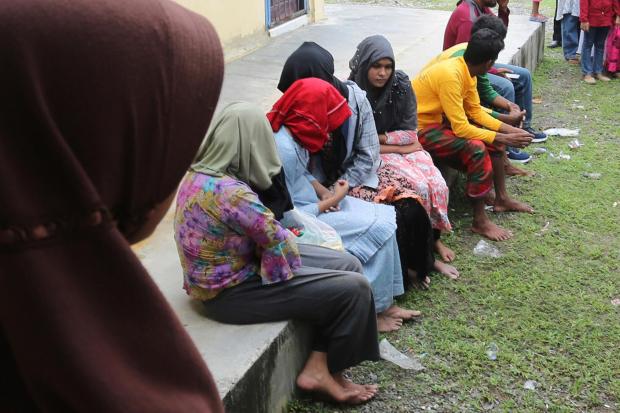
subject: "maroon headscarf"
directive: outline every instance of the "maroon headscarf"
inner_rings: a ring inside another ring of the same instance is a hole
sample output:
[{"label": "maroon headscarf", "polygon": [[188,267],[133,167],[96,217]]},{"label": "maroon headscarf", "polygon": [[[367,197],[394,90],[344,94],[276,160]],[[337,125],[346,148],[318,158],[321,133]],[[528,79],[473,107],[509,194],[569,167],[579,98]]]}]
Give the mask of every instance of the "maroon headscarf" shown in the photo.
[{"label": "maroon headscarf", "polygon": [[297,141],[311,153],[316,153],[323,147],[329,136],[328,134],[342,125],[351,114],[347,101],[334,86],[319,78],[304,78],[294,82],[274,105],[272,109],[267,115],[274,132],[278,131],[283,126],[287,126]]},{"label": "maroon headscarf", "polygon": [[199,353],[128,244],[158,204],[170,196],[188,166],[206,132],[219,95],[223,73],[223,56],[215,31],[205,19],[168,0],[23,0],[0,2],[0,411],[121,411],[126,412],[221,411],[220,399]]}]

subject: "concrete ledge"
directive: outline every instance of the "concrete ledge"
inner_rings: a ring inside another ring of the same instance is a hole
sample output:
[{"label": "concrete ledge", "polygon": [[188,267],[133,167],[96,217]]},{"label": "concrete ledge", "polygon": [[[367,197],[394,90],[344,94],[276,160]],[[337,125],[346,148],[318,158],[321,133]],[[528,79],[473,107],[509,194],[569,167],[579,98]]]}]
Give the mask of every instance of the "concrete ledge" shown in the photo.
[{"label": "concrete ledge", "polygon": [[[214,376],[221,396],[229,412],[275,413],[283,411],[295,388],[295,379],[308,353],[311,340],[309,328],[298,323],[286,322],[241,326],[225,325],[209,320],[202,314],[200,304],[191,301],[182,289],[182,273],[173,237],[172,211],[170,211],[153,236],[134,249],[191,336]],[[330,51],[335,57],[336,74],[341,78],[348,77],[348,62],[359,42],[368,35],[382,33],[391,41],[396,55],[397,67],[413,77],[427,61],[441,51],[443,29],[449,17],[449,12],[403,8],[356,5],[327,5],[325,9],[327,18],[320,22],[268,40],[264,47],[226,65],[226,74],[219,107],[238,100],[253,102],[268,110],[281,94],[276,88],[282,66],[290,53],[306,40],[316,41]],[[506,48],[497,60],[503,63],[523,64],[532,71],[543,57],[544,25],[529,22],[527,16],[511,16]]]}]

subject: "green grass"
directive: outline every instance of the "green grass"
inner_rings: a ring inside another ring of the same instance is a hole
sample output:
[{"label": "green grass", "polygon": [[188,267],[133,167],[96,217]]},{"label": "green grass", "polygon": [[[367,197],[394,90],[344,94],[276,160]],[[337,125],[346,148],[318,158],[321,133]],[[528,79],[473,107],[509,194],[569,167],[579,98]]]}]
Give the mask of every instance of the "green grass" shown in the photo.
[{"label": "green grass", "polygon": [[[544,61],[534,74],[535,95],[544,101],[534,106],[534,126],[540,128],[557,127],[580,128],[583,147],[572,151],[568,146],[569,138],[552,137],[543,147],[556,154],[561,151],[571,156],[570,160],[554,161],[546,154],[538,155],[528,168],[536,172],[534,177],[509,179],[510,193],[536,207],[536,214],[495,214],[492,219],[516,232],[513,240],[495,244],[504,255],[498,259],[474,257],[471,251],[480,238],[469,232],[470,212],[459,185],[451,196],[451,216],[456,231],[444,240],[457,254],[456,264],[462,277],[453,282],[436,275],[430,290],[409,292],[400,302],[404,306],[423,310],[425,318],[385,337],[401,350],[411,350],[422,357],[426,370],[416,374],[385,363],[367,363],[352,370],[353,378],[362,382],[378,381],[382,390],[376,400],[364,406],[349,409],[305,400],[296,400],[289,405],[290,412],[415,412],[420,411],[451,412],[483,411],[506,412],[620,412],[620,308],[612,305],[611,300],[620,296],[620,104],[620,81],[590,86],[580,81],[579,68],[567,65],[557,49],[546,49]],[[490,361],[484,352],[491,341],[499,347],[498,360]],[[535,390],[526,390],[522,386],[527,379],[540,383]],[[600,172],[601,180],[585,178],[583,172]],[[553,6],[549,0],[543,6]]]},{"label": "green grass", "polygon": [[[374,5],[387,5],[403,7],[412,7],[439,10],[454,10],[457,0],[327,0],[324,2],[333,4],[342,3],[357,3]],[[521,14],[529,14],[531,10],[532,0],[510,0],[509,7],[512,13]],[[555,1],[549,0],[541,1],[540,8],[540,12],[548,16],[552,16],[555,11]]]}]

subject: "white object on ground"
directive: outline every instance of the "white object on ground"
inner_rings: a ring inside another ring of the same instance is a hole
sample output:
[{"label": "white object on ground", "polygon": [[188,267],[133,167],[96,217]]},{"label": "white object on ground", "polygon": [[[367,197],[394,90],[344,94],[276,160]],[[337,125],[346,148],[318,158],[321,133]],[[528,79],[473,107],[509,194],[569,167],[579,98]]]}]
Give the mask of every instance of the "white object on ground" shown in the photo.
[{"label": "white object on ground", "polygon": [[484,240],[480,240],[476,245],[473,250],[474,255],[485,257],[500,258],[502,255],[500,251],[493,245],[489,243]]},{"label": "white object on ground", "polygon": [[413,359],[399,351],[384,338],[384,339],[380,341],[379,346],[380,354],[381,358],[385,360],[395,364],[404,369],[419,371],[426,369],[418,360]]},{"label": "white object on ground", "polygon": [[561,136],[565,137],[578,136],[579,134],[579,129],[556,128],[555,128],[552,128],[545,130],[544,133],[549,136]]},{"label": "white object on ground", "polygon": [[496,343],[492,342],[488,345],[486,352],[487,356],[490,360],[495,361],[497,358],[497,356],[499,349]]},{"label": "white object on ground", "polygon": [[584,172],[582,175],[587,178],[597,180],[601,178],[602,174],[600,173],[595,172],[591,173],[587,172]]},{"label": "white object on ground", "polygon": [[568,143],[569,148],[572,149],[577,149],[580,147],[584,146],[578,139],[574,139]]},{"label": "white object on ground", "polygon": [[524,384],[523,388],[529,390],[535,390],[538,385],[538,384],[536,381],[532,380],[527,380]]},{"label": "white object on ground", "polygon": [[549,153],[549,157],[552,159],[557,161],[562,160],[569,160],[571,159],[570,155],[565,154],[561,151],[558,155],[552,154],[554,153]]}]

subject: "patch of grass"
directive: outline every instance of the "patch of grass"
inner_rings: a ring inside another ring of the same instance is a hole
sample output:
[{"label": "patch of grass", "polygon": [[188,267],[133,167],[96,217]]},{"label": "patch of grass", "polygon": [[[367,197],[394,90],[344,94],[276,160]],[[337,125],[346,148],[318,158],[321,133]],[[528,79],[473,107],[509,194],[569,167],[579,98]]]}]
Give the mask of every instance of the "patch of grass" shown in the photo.
[{"label": "patch of grass", "polygon": [[[457,0],[326,0],[325,3],[340,4],[352,4],[357,3],[369,5],[395,6],[400,7],[411,7],[438,10],[454,10]],[[531,11],[532,0],[510,0],[509,5],[511,13],[520,14],[529,14]],[[548,16],[553,16],[555,9],[555,2],[549,1],[543,1],[540,5],[540,12]]]},{"label": "patch of grass", "polygon": [[[457,254],[456,265],[463,275],[453,282],[435,275],[430,291],[409,292],[400,301],[403,306],[423,310],[425,318],[385,337],[401,350],[411,350],[420,356],[427,370],[415,374],[384,362],[368,363],[352,369],[353,379],[363,382],[378,381],[382,390],[375,401],[355,408],[345,408],[298,399],[289,405],[289,412],[415,412],[419,411],[462,412],[492,411],[497,412],[611,412],[620,410],[620,307],[614,307],[610,301],[620,295],[620,113],[617,99],[620,94],[620,81],[590,86],[580,81],[579,67],[566,65],[558,49],[547,49],[545,59],[534,74],[534,95],[542,98],[542,103],[534,105],[534,126],[538,128],[558,127],[579,128],[583,147],[572,151],[568,146],[569,138],[552,137],[543,147],[555,154],[562,152],[571,156],[570,160],[555,161],[547,154],[537,155],[527,168],[537,172],[534,177],[509,179],[510,192],[535,207],[536,214],[496,214],[492,219],[516,232],[513,240],[495,244],[504,255],[498,259],[474,257],[471,251],[480,238],[469,232],[470,211],[461,191],[451,194],[451,216],[456,230],[444,240]],[[485,350],[492,341],[499,347],[497,361],[490,361]],[[535,390],[523,389],[526,380],[535,380],[538,384]],[[602,173],[599,180],[583,177],[586,172]]]}]

